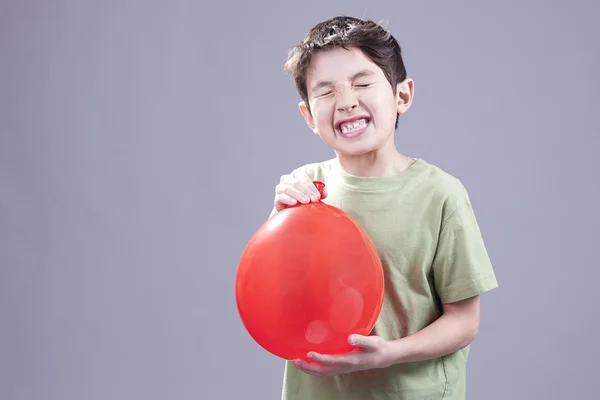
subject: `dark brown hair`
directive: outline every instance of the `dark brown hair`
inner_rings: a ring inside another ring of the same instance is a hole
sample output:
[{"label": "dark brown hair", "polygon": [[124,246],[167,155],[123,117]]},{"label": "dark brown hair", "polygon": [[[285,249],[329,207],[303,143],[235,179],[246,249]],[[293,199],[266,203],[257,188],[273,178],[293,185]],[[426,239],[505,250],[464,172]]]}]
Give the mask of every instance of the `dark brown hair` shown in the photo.
[{"label": "dark brown hair", "polygon": [[[293,77],[299,94],[309,110],[306,80],[307,69],[310,64],[312,55],[317,51],[338,47],[346,49],[353,47],[360,49],[371,61],[381,68],[394,93],[396,92],[397,84],[406,79],[407,75],[400,46],[395,38],[379,24],[369,20],[363,20],[346,16],[338,16],[315,25],[307,34],[301,44],[292,48],[289,53],[284,69]],[[398,116],[395,123],[398,128]]]}]

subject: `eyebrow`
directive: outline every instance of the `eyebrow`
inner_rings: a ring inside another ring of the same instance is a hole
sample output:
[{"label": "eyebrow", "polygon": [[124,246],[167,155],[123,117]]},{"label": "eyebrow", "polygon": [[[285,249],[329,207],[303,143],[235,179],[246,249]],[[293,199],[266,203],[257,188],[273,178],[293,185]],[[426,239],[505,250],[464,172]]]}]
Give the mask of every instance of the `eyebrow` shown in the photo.
[{"label": "eyebrow", "polygon": [[[357,79],[362,77],[374,75],[373,71],[366,69],[364,69],[352,75],[351,80],[353,81]],[[320,81],[312,87],[311,90],[314,91],[323,87],[330,86],[334,84],[330,81]]]}]

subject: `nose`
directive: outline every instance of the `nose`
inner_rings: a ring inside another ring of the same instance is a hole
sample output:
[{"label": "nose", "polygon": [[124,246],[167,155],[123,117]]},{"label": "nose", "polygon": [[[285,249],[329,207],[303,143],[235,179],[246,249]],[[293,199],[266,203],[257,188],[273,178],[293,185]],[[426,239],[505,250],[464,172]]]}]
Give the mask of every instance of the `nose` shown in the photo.
[{"label": "nose", "polygon": [[340,94],[339,99],[337,106],[338,110],[344,112],[349,112],[358,106],[358,99],[356,95],[352,89]]}]

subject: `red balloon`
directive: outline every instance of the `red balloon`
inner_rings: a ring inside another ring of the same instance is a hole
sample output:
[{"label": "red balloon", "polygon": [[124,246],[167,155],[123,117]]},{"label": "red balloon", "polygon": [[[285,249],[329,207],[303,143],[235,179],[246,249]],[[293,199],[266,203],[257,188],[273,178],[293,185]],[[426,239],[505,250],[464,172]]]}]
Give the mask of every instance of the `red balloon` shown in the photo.
[{"label": "red balloon", "polygon": [[[251,337],[267,351],[286,360],[307,359],[307,352],[312,351],[327,354],[337,354],[355,350],[348,343],[348,336],[353,333],[367,335],[372,331],[382,306],[384,283],[382,264],[374,245],[362,227],[340,209],[319,201],[286,208],[269,219],[254,233],[241,256],[236,277],[236,300],[240,318]],[[314,182],[319,191],[323,193],[324,183]]]}]

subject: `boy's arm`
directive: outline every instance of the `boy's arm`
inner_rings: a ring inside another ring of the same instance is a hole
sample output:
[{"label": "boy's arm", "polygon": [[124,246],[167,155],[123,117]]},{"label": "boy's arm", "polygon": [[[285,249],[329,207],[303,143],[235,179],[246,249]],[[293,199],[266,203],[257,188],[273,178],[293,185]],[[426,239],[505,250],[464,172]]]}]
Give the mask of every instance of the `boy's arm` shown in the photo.
[{"label": "boy's arm", "polygon": [[452,353],[465,347],[473,341],[479,329],[480,313],[480,294],[497,287],[497,283],[477,221],[466,191],[461,185],[456,192],[448,198],[448,211],[441,227],[435,255],[432,264],[432,270],[437,293],[443,304],[443,315],[422,330],[403,338],[391,341],[388,351],[391,363],[397,363],[428,360]]},{"label": "boy's arm", "polygon": [[306,373],[318,376],[331,376],[355,371],[386,367],[395,364],[427,360],[440,357],[465,347],[470,344],[478,332],[479,320],[480,299],[478,295],[452,303],[445,304],[443,315],[427,327],[409,336],[396,340],[386,341],[380,337],[372,336],[351,335],[355,339],[350,343],[364,350],[338,355],[327,355],[310,352],[308,356],[319,364],[310,364],[302,360],[295,360],[295,366]]},{"label": "boy's arm", "polygon": [[456,302],[443,305],[443,315],[427,327],[409,336],[389,342],[389,360],[385,364],[393,364],[420,361],[436,358],[459,350],[469,345],[474,339],[478,331],[480,316],[480,295]]}]

